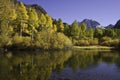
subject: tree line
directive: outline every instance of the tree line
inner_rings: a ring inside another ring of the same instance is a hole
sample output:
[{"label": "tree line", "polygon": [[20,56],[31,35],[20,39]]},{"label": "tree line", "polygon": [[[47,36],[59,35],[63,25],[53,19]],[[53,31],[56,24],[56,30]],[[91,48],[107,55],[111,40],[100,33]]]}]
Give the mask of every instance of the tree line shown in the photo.
[{"label": "tree line", "polygon": [[72,40],[73,44],[73,45],[82,46],[96,45],[111,46],[117,46],[115,47],[119,46],[120,41],[119,41],[120,39],[120,34],[119,36],[120,32],[120,31],[119,29],[109,28],[104,28],[106,29],[99,28],[93,29],[92,26],[89,28],[88,29],[86,25],[83,21],[81,24],[78,24],[78,22],[76,20],[70,25],[65,24],[64,29],[64,34],[66,35]]},{"label": "tree line", "polygon": [[[13,3],[11,1],[7,0],[1,0],[0,3],[0,37],[0,47],[9,47],[13,49],[16,48],[21,48],[25,49],[28,48],[32,48],[51,49],[61,49],[68,46],[71,46],[72,44],[71,40],[66,36],[63,33],[57,32],[58,28],[65,28],[63,27],[63,23],[62,21],[58,22],[58,24],[57,25],[53,23],[53,19],[47,14],[38,14],[34,8],[28,7],[27,7],[21,2],[18,3],[13,5]],[[58,26],[60,27],[57,27]]]},{"label": "tree line", "polygon": [[81,23],[80,26],[76,20],[70,25],[66,24],[68,23],[62,23],[64,22],[60,19],[56,20],[52,18],[47,14],[42,13],[40,14],[39,15],[35,9],[31,7],[27,7],[26,5],[21,2],[19,2],[15,4],[11,1],[13,0],[0,0],[0,43],[1,41],[0,46],[2,48],[10,48],[12,49],[17,48],[17,49],[21,48],[25,49],[28,48],[37,49],[35,48],[44,49],[60,49],[67,48],[73,45],[81,46],[92,45],[100,45],[115,46],[119,44],[120,35],[119,37],[119,35],[120,31],[117,29],[103,29],[98,28],[93,30],[92,25],[89,29],[87,28],[85,23]]}]

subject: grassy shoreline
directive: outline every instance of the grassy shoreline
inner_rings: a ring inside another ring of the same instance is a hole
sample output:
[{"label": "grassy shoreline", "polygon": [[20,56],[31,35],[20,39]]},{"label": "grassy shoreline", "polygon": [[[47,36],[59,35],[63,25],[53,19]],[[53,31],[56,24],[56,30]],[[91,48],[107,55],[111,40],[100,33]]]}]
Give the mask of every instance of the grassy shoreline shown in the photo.
[{"label": "grassy shoreline", "polygon": [[112,50],[117,49],[115,47],[103,46],[73,46],[73,50],[74,49],[87,50]]},{"label": "grassy shoreline", "polygon": [[46,50],[41,48],[31,48],[33,47],[29,48],[0,48],[0,51],[6,52],[9,51],[15,51],[13,50],[18,51],[55,51],[68,50],[72,49],[75,50],[108,50],[106,51],[111,50],[118,50],[118,48],[116,47],[102,46],[97,45],[95,46],[74,46],[71,48],[57,49],[50,49]]}]

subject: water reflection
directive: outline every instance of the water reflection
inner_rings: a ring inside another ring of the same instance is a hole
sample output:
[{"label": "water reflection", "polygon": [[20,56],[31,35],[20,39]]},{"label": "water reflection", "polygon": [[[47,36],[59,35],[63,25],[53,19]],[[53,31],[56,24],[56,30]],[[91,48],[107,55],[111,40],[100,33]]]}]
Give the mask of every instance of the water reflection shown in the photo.
[{"label": "water reflection", "polygon": [[65,51],[47,52],[9,52],[4,54],[0,53],[0,80],[118,80],[116,79],[120,80],[119,73],[120,75],[120,56],[119,52],[100,51],[83,51],[76,50],[72,51]]},{"label": "water reflection", "polygon": [[10,53],[12,52],[7,53],[4,55],[1,54],[0,57],[1,61],[0,59],[0,80],[47,80],[51,75],[52,71],[56,69],[57,65],[60,65],[61,66],[61,70],[63,67],[61,65],[65,63],[64,62],[68,60],[68,58],[73,54],[69,51],[65,52],[60,51],[62,52],[55,52],[51,53],[45,52],[43,53],[39,52],[35,53],[25,52],[18,52]]},{"label": "water reflection", "polygon": [[61,73],[62,74],[60,74],[55,71],[52,75],[50,80],[120,80],[120,75],[119,77],[120,71],[120,65],[119,67],[120,61],[120,56],[119,52],[102,51],[81,51],[77,50],[79,51],[73,51],[73,53],[71,57],[64,63],[65,66]]}]

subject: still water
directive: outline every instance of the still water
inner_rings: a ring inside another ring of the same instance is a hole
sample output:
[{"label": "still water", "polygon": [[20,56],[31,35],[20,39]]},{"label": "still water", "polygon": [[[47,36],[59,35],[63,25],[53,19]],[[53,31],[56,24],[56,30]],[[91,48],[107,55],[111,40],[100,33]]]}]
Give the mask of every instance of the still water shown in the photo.
[{"label": "still water", "polygon": [[16,52],[0,53],[0,80],[120,80],[120,53],[115,51],[89,51],[91,50],[86,51],[75,50],[71,51],[63,51],[45,52]]}]

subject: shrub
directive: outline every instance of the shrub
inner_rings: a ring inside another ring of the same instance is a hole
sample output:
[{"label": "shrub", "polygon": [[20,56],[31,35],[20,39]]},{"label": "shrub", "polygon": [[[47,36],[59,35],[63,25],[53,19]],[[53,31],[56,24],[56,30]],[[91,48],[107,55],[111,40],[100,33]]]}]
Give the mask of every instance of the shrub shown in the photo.
[{"label": "shrub", "polygon": [[73,45],[72,44],[71,40],[62,33],[50,33],[46,31],[42,31],[38,33],[37,32],[35,39],[34,44],[35,42],[35,46],[43,49],[61,49],[67,46]]},{"label": "shrub", "polygon": [[68,47],[72,45],[72,43],[70,39],[62,33],[57,33],[57,38],[58,44],[58,48],[61,49],[65,47]]},{"label": "shrub", "polygon": [[52,49],[54,49],[52,48],[57,49],[58,43],[56,34],[52,34],[52,36],[50,42],[51,43],[50,48]]},{"label": "shrub", "polygon": [[35,35],[36,37],[35,36],[34,46],[45,49],[49,49],[50,47],[50,43],[51,33],[50,33],[47,31],[42,31],[40,32]]},{"label": "shrub", "polygon": [[75,39],[72,40],[73,45],[76,45],[77,42],[79,42]]},{"label": "shrub", "polygon": [[110,46],[111,41],[110,43],[110,41],[105,41],[100,44],[103,46]]},{"label": "shrub", "polygon": [[99,44],[99,40],[96,38],[92,39],[89,39],[90,46],[91,45],[98,45]]},{"label": "shrub", "polygon": [[10,40],[8,36],[4,35],[0,35],[0,47],[3,47],[9,45]]},{"label": "shrub", "polygon": [[18,45],[22,44],[23,40],[22,37],[21,37],[17,35],[15,35],[12,40],[13,45]]},{"label": "shrub", "polygon": [[31,38],[29,37],[22,37],[23,41],[22,39],[22,46],[29,47],[31,44]]},{"label": "shrub", "polygon": [[120,40],[119,39],[115,39],[113,40],[112,40],[110,44],[112,45],[110,46],[118,46],[120,42]]},{"label": "shrub", "polygon": [[107,36],[103,37],[101,40],[101,43],[100,44],[104,46],[110,46],[110,44],[112,40],[110,37],[105,37]]},{"label": "shrub", "polygon": [[118,40],[120,39],[113,39],[113,40],[109,37],[104,37],[100,40],[102,41],[101,44],[101,45],[108,46],[118,46],[120,41]]},{"label": "shrub", "polygon": [[78,40],[77,44],[75,45],[80,46],[88,46],[90,44],[88,40],[85,40],[81,39],[83,40]]},{"label": "shrub", "polygon": [[106,41],[105,42],[107,41],[110,42],[112,39],[110,37],[106,37],[106,36],[102,38],[101,41],[102,42]]},{"label": "shrub", "polygon": [[72,46],[72,42],[68,37],[64,35],[64,46],[67,47]]}]

